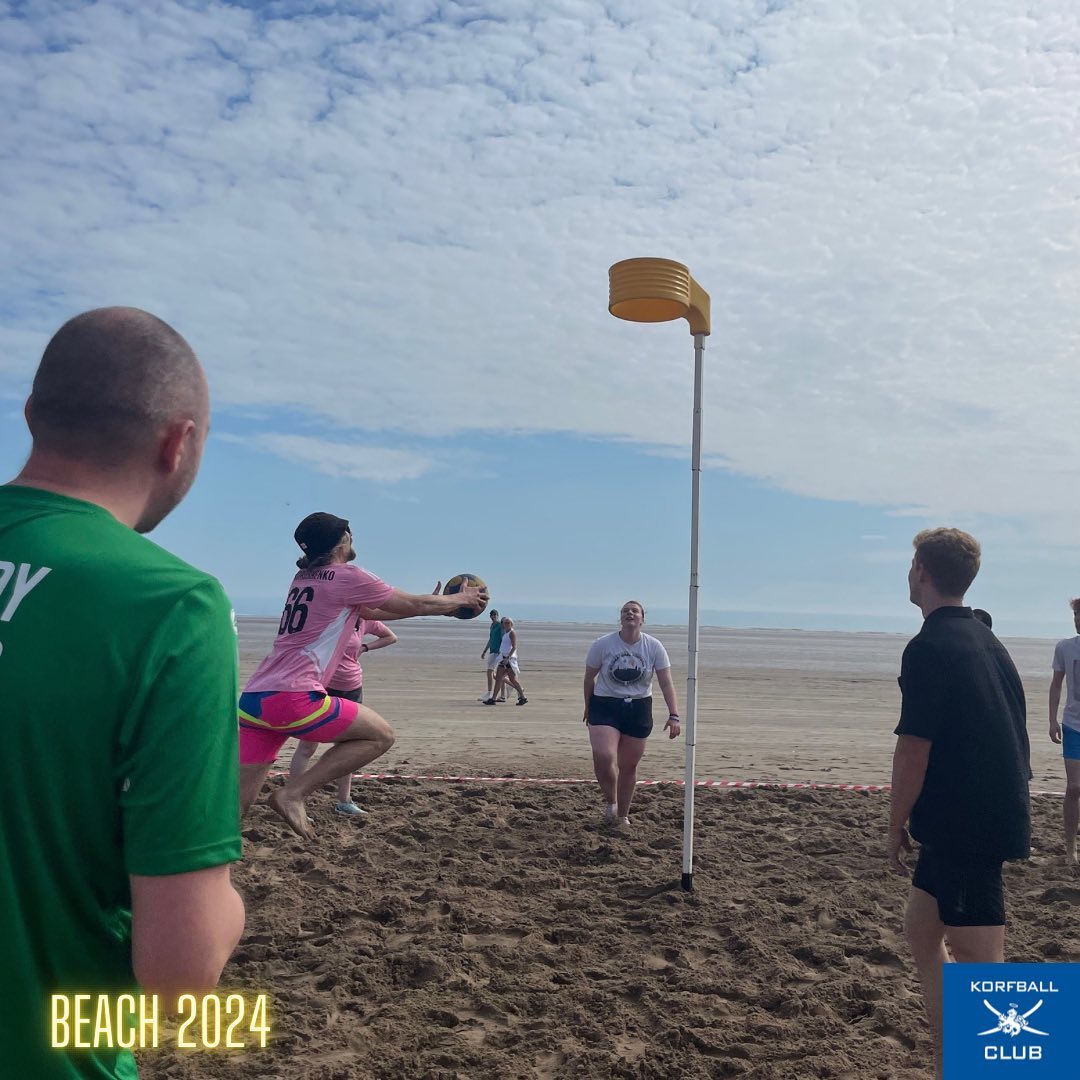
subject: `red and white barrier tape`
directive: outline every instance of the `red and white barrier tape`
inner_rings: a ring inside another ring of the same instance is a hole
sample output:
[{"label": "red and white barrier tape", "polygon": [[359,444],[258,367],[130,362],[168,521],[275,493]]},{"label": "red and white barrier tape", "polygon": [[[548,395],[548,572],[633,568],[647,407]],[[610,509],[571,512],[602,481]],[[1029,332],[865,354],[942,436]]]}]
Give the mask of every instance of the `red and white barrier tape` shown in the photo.
[{"label": "red and white barrier tape", "polygon": [[[845,783],[745,780],[698,779],[693,786],[732,789],[823,790],[834,790],[881,793],[891,791],[891,784],[859,784]],[[356,780],[388,780],[450,782],[555,784],[597,784],[595,779],[573,778],[521,777],[379,773],[355,773],[352,778]],[[685,781],[680,779],[651,779],[637,781],[635,786],[684,786]],[[1032,791],[1031,795],[1044,796],[1063,796],[1061,791]],[[286,771],[270,771],[269,777],[288,776]]]}]

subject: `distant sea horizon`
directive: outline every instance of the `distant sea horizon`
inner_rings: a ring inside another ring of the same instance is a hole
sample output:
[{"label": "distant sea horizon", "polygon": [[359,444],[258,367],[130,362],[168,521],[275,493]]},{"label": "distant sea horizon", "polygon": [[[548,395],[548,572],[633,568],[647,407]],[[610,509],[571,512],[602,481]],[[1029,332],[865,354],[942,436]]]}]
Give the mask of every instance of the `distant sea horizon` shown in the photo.
[{"label": "distant sea horizon", "polygon": [[[919,614],[912,606],[909,614],[890,613],[886,614],[768,611],[709,609],[700,612],[700,626],[718,629],[816,631],[848,633],[915,634],[922,623]],[[499,600],[498,610],[519,620],[557,623],[617,626],[617,606],[540,604]],[[1061,624],[1043,620],[1013,619],[1000,615],[995,617],[994,629],[998,636],[1056,640],[1070,636],[1068,623]],[[279,600],[238,596],[233,602],[238,616],[246,618],[277,618],[280,613]],[[647,622],[655,626],[686,626],[688,617],[687,609],[657,607],[648,609]]]}]

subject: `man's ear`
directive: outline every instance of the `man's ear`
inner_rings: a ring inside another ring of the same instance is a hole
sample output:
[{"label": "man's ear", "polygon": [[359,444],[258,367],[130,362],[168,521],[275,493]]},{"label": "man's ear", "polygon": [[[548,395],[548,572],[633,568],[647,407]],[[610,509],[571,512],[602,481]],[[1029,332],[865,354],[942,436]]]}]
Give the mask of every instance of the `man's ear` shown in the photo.
[{"label": "man's ear", "polygon": [[171,475],[179,470],[186,453],[192,452],[196,425],[193,419],[171,422],[162,437],[159,446],[159,465],[166,474]]}]

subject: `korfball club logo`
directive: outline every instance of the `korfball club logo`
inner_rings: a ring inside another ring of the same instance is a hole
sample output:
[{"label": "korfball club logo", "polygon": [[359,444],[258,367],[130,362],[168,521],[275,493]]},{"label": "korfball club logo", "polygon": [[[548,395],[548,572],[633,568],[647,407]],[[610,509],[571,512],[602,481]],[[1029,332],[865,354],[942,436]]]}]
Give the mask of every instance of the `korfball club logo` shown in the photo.
[{"label": "korfball club logo", "polygon": [[[992,1027],[978,1033],[980,1037],[1007,1035],[1011,1041],[1022,1035],[1041,1037],[1048,1037],[1050,1033],[1034,1026],[1029,1020],[1045,1003],[1041,997],[1033,1007],[1021,1013],[1017,1003],[1010,1003],[1005,1011],[1000,1010],[983,997],[983,1004],[998,1020]],[[1039,1043],[1022,1040],[1021,1042],[989,1043],[983,1046],[985,1060],[1005,1061],[1042,1060],[1043,1048]]]}]

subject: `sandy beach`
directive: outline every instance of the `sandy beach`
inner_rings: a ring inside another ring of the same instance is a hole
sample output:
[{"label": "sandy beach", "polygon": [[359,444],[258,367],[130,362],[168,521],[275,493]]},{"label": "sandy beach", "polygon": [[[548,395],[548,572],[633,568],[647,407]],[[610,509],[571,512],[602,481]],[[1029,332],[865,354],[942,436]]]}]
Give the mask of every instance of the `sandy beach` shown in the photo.
[{"label": "sandy beach", "polygon": [[[271,994],[274,1036],[268,1049],[223,1054],[142,1053],[139,1066],[146,1077],[432,1078],[635,1077],[929,1077],[929,1040],[901,925],[906,883],[886,873],[882,853],[888,796],[844,791],[699,789],[695,887],[689,895],[679,888],[682,789],[672,785],[641,788],[628,835],[609,834],[599,825],[599,801],[593,785],[386,780],[356,782],[356,797],[370,815],[351,820],[332,814],[329,790],[309,800],[318,840],[301,842],[262,804],[245,821],[245,859],[234,874],[248,906],[248,928],[222,984]],[[895,681],[903,637],[710,630],[702,634],[699,777],[849,783],[887,783],[899,696]],[[484,626],[443,621],[401,625],[401,644],[366,658],[364,699],[394,722],[399,742],[378,764],[380,772],[580,778],[591,775],[580,704],[582,657],[601,627],[521,624],[521,664],[529,705],[482,707]],[[1009,960],[1080,961],[1080,879],[1058,858],[1059,802],[1039,797],[1034,800],[1035,853],[1029,863],[1008,867]],[[1028,689],[1036,789],[1061,790],[1060,759],[1044,735],[1044,701],[1052,642],[1009,642]],[[640,775],[658,780],[681,777],[684,745],[653,736]],[[241,622],[242,674],[253,669],[277,626],[262,620]],[[685,685],[685,637],[680,629],[653,628],[671,650],[681,696]]]},{"label": "sandy beach", "polygon": [[[897,635],[705,628],[700,640],[697,769],[698,777],[882,784],[889,780],[900,698],[896,680],[906,638]],[[486,619],[473,624],[444,619],[412,620],[398,623],[399,644],[365,658],[365,702],[393,723],[399,740],[377,764],[383,772],[564,777],[592,777],[588,741],[581,719],[584,656],[595,637],[618,627],[580,624],[524,623],[519,626],[522,678],[530,703],[520,709],[511,702],[487,709],[478,702],[486,687],[481,651],[486,641]],[[1054,642],[1022,639],[1006,642],[1026,683],[1035,790],[1064,790],[1060,751],[1046,738],[1044,712]],[[639,778],[682,779],[685,754],[682,741],[653,736]],[[241,680],[246,678],[269,649],[277,628],[276,620],[241,620]],[[686,628],[646,626],[669,650],[681,706],[685,712]]]}]

